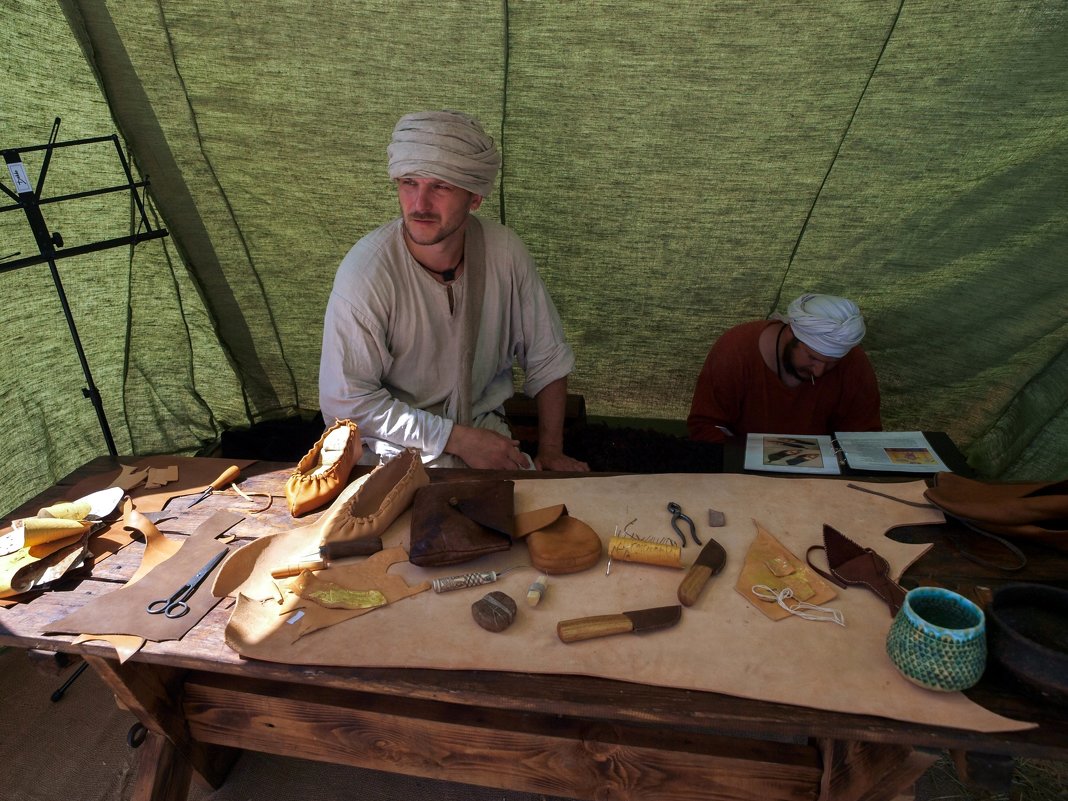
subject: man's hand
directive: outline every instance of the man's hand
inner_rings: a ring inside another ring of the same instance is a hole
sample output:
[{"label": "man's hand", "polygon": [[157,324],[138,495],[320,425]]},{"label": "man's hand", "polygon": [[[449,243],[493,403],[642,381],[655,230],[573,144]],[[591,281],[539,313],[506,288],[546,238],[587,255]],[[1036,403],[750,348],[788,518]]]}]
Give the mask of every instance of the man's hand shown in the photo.
[{"label": "man's hand", "polygon": [[590,472],[588,464],[568,456],[558,447],[540,447],[537,455],[534,460],[537,469],[542,470],[572,472]]},{"label": "man's hand", "polygon": [[445,449],[449,453],[456,455],[472,468],[506,470],[530,469],[530,462],[528,456],[519,450],[519,441],[510,439],[496,431],[455,424]]}]

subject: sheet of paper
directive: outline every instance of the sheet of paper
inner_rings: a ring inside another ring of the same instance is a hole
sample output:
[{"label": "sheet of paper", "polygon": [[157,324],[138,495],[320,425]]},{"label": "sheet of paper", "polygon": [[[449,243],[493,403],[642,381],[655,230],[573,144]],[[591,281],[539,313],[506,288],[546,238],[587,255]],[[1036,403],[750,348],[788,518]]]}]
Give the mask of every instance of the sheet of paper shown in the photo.
[{"label": "sheet of paper", "polygon": [[836,458],[833,442],[828,435],[793,435],[753,433],[748,435],[744,465],[745,470],[838,475],[840,468]]},{"label": "sheet of paper", "polygon": [[854,469],[867,470],[930,473],[949,470],[925,437],[921,432],[836,432],[835,437],[850,467]]}]

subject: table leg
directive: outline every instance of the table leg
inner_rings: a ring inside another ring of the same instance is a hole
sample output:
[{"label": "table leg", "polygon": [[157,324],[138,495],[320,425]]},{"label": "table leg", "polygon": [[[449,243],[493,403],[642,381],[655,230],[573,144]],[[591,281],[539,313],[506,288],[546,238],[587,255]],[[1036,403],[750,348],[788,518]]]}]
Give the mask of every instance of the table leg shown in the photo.
[{"label": "table leg", "polygon": [[892,801],[915,782],[938,759],[936,755],[917,752],[907,746],[888,744],[821,739],[817,745],[823,756],[823,773],[818,801]]},{"label": "table leg", "polygon": [[192,771],[188,761],[182,756],[167,738],[150,731],[141,747],[140,745],[137,771],[131,795],[131,801],[187,801],[189,792]]},{"label": "table leg", "polygon": [[86,655],[86,661],[116,695],[117,701],[135,715],[148,732],[138,766],[137,801],[184,801],[188,794],[190,779],[194,772],[206,784],[215,788],[220,787],[241,751],[232,748],[208,745],[192,738],[182,710],[183,685],[186,671],[179,669],[134,662],[120,664],[115,660]]}]

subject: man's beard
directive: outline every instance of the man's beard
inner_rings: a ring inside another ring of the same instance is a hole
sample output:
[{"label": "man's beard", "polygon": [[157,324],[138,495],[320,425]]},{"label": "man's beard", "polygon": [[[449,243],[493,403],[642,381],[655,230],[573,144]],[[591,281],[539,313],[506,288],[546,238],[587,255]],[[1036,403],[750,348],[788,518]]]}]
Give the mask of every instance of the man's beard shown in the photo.
[{"label": "man's beard", "polygon": [[[422,246],[429,246],[436,245],[455,233],[463,224],[463,219],[451,228],[440,228],[436,234],[427,239],[417,238],[410,227],[408,218],[404,218],[403,223],[405,232],[410,240],[416,244]],[[411,219],[416,221],[437,222],[440,226],[441,220],[436,217],[421,217],[413,215]]]},{"label": "man's beard", "polygon": [[795,338],[785,345],[783,353],[782,362],[784,371],[802,382],[806,381],[813,380],[812,374],[806,375],[801,375],[797,370],[794,363],[793,355],[799,343]]}]

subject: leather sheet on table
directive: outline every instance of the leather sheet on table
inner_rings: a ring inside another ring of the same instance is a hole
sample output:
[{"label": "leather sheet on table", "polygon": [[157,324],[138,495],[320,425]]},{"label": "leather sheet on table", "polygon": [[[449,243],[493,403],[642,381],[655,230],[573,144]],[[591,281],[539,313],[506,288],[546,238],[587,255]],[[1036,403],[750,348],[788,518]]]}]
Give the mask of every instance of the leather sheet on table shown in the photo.
[{"label": "leather sheet on table", "polygon": [[[674,500],[697,522],[700,539],[715,538],[727,552],[727,563],[674,628],[563,644],[555,633],[560,620],[675,604],[681,571],[616,560],[606,576],[606,557],[584,573],[550,577],[542,602],[534,608],[521,602],[538,573],[535,569],[510,571],[494,584],[441,594],[426,592],[291,642],[284,619],[257,603],[237,604],[227,630],[227,642],[246,657],[293,664],[488,670],[589,675],[634,682],[723,693],[742,697],[977,731],[1020,730],[1034,725],[992,714],[960,693],[939,693],[914,686],[899,674],[884,651],[891,621],[887,606],[875,595],[860,588],[844,589],[830,605],[844,612],[846,627],[797,618],[770,621],[733,588],[758,522],[796,555],[821,542],[825,522],[888,559],[895,579],[930,546],[899,543],[884,536],[894,526],[943,522],[942,513],[933,508],[917,508],[848,487],[845,481],[726,474],[663,474],[517,481],[515,489],[516,513],[560,503],[607,541],[617,526],[649,538],[674,538],[667,503]],[[499,570],[529,561],[525,546],[519,542],[510,550],[461,565],[425,570],[405,562],[391,569],[411,583],[476,570]],[[516,622],[502,633],[488,633],[473,621],[470,605],[492,590],[504,591],[520,603]],[[861,485],[923,504],[923,481]],[[384,535],[385,546],[407,545],[410,512],[403,514]],[[256,586],[273,565],[249,559],[248,586]],[[726,513],[726,526],[712,529],[704,525],[709,507]],[[685,565],[694,561],[700,549],[692,543],[682,551]]]},{"label": "leather sheet on table", "polygon": [[180,617],[168,618],[162,614],[149,614],[146,609],[148,604],[159,599],[168,599],[218,553],[229,548],[215,537],[241,522],[244,517],[230,512],[220,511],[214,513],[180,544],[179,548],[134,581],[112,592],[94,598],[76,611],[50,624],[45,633],[132,635],[155,641],[178,640],[220,601],[210,591],[213,576],[209,574],[188,601],[189,611]]}]

